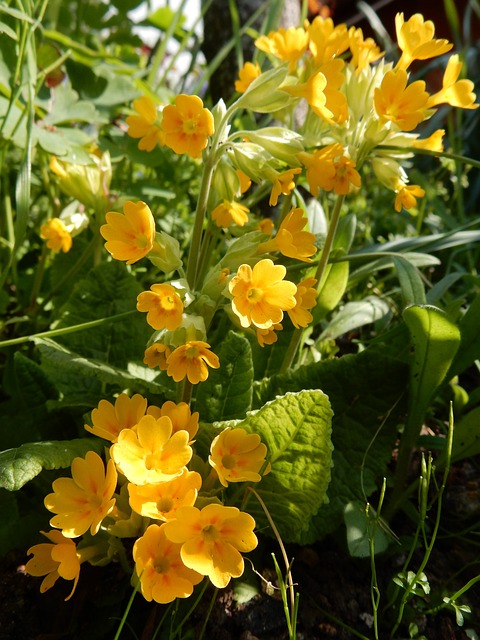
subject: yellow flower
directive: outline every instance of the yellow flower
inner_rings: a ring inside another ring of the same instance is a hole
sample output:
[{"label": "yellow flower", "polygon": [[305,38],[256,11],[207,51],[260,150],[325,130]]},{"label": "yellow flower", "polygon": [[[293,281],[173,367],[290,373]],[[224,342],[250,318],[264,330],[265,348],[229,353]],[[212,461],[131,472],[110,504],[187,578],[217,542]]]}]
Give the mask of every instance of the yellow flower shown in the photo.
[{"label": "yellow flower", "polygon": [[164,141],[164,133],[161,127],[161,120],[158,113],[157,107],[151,99],[147,96],[143,96],[133,101],[133,106],[138,115],[131,115],[126,118],[126,123],[128,126],[128,135],[133,138],[140,138],[138,145],[139,150],[152,151],[158,145],[163,147]]},{"label": "yellow flower", "polygon": [[169,481],[139,486],[129,483],[128,488],[130,498],[129,502],[132,509],[142,516],[158,520],[166,521],[175,518],[178,509],[184,506],[193,506],[195,502],[202,483],[202,479],[199,473],[184,469],[181,475]]},{"label": "yellow flower", "polygon": [[246,192],[250,187],[252,183],[251,179],[241,170],[240,169],[236,169],[236,173],[239,179],[240,183],[240,194],[242,194]]},{"label": "yellow flower", "polygon": [[348,32],[349,41],[349,45],[352,55],[351,63],[358,73],[383,56],[383,53],[372,38],[364,38],[363,32],[361,28],[351,27]]},{"label": "yellow flower", "polygon": [[107,212],[106,217],[107,224],[100,226],[100,233],[106,241],[105,247],[114,259],[124,261],[128,264],[132,264],[144,257],[152,250],[155,238],[155,221],[148,205],[141,201],[136,202],[128,201],[123,206],[124,214],[116,212]]},{"label": "yellow flower", "polygon": [[287,312],[293,324],[297,329],[301,327],[307,327],[311,322],[313,318],[312,314],[308,310],[314,307],[316,304],[317,290],[313,287],[316,283],[316,279],[312,277],[302,280],[297,286],[297,292],[295,296],[297,303],[295,307]]},{"label": "yellow flower", "polygon": [[52,588],[60,576],[64,579],[74,581],[71,593],[64,600],[68,600],[72,597],[78,582],[80,571],[80,562],[75,544],[70,538],[66,538],[60,531],[52,530],[49,532],[40,532],[52,542],[48,543],[42,543],[35,545],[28,549],[27,553],[35,555],[26,564],[25,569],[26,573],[33,576],[45,576],[40,587],[40,592],[43,593]]},{"label": "yellow flower", "polygon": [[296,287],[292,282],[282,280],[286,274],[286,268],[282,265],[276,265],[269,259],[263,259],[252,268],[246,264],[242,265],[238,268],[237,275],[230,280],[229,290],[233,298],[232,303],[232,309],[239,319],[242,327],[248,327],[252,324],[259,328],[267,329],[281,321],[283,317],[283,311],[294,307]]},{"label": "yellow flower", "polygon": [[295,168],[293,169],[289,169],[281,173],[278,173],[274,179],[271,193],[269,201],[269,206],[276,206],[278,201],[279,194],[289,195],[295,187],[295,182],[294,175],[301,173],[301,168]]},{"label": "yellow flower", "polygon": [[407,86],[407,72],[402,69],[388,71],[385,75],[380,86],[374,90],[374,104],[377,114],[381,117],[396,124],[402,131],[412,131],[427,115],[429,95],[425,90],[425,81],[419,80]]},{"label": "yellow flower", "polygon": [[183,401],[177,404],[171,401],[166,401],[161,408],[154,406],[150,406],[146,413],[153,416],[157,419],[163,416],[168,416],[172,423],[172,433],[183,430],[187,430],[191,442],[195,436],[199,427],[199,412],[192,412],[188,404]]},{"label": "yellow flower", "polygon": [[63,222],[60,218],[53,218],[48,220],[45,224],[41,225],[40,232],[40,237],[48,242],[46,244],[48,248],[56,252],[62,251],[66,253],[71,249],[72,243],[72,236],[66,228]]},{"label": "yellow flower", "polygon": [[155,601],[161,604],[165,604],[173,601],[177,598],[189,597],[193,592],[193,587],[202,580],[203,576],[184,565],[180,555],[181,544],[169,541],[165,535],[164,526],[153,524],[148,527],[143,535],[135,543],[133,549],[133,555],[137,575],[140,580],[140,586],[142,594],[147,601]]},{"label": "yellow flower", "polygon": [[476,109],[479,105],[475,103],[476,95],[473,91],[474,86],[473,82],[467,79],[458,80],[462,67],[462,63],[459,59],[459,57],[456,53],[449,58],[444,74],[442,90],[432,95],[428,100],[427,107],[430,108],[441,104],[446,103],[454,107],[469,109]]},{"label": "yellow flower", "polygon": [[167,359],[167,375],[173,378],[176,383],[187,377],[190,383],[194,384],[205,381],[208,377],[209,372],[207,365],[215,369],[220,367],[219,357],[209,350],[210,345],[202,341],[190,341],[185,344],[175,349]]},{"label": "yellow flower", "polygon": [[234,507],[229,507],[217,504],[209,504],[201,510],[195,507],[182,507],[177,513],[177,519],[168,522],[163,525],[166,537],[172,541],[181,545],[181,557],[185,565],[201,574],[209,577],[214,586],[222,588],[228,584],[231,578],[241,576],[244,570],[244,561],[240,552],[249,552],[257,546],[258,542],[253,530],[255,526],[255,522],[252,516]]},{"label": "yellow flower", "polygon": [[401,213],[402,207],[408,210],[416,206],[417,202],[416,199],[425,196],[425,191],[417,185],[406,185],[400,182],[399,184],[395,201],[395,210]]},{"label": "yellow flower", "polygon": [[170,331],[173,331],[179,327],[182,321],[182,316],[184,308],[183,302],[173,286],[164,282],[163,284],[155,284],[150,287],[151,291],[141,292],[137,298],[137,310],[141,312],[147,312],[147,321],[150,326],[156,330],[160,330],[165,328]]},{"label": "yellow flower", "polygon": [[171,352],[171,348],[161,343],[157,342],[146,348],[143,361],[149,368],[154,368],[158,366],[161,371],[166,370],[167,366],[166,361]]},{"label": "yellow flower", "polygon": [[225,200],[212,211],[212,220],[215,221],[217,226],[220,227],[226,228],[234,224],[241,227],[245,225],[248,221],[248,215],[249,209],[245,206],[237,202]]},{"label": "yellow flower", "polygon": [[166,415],[156,419],[151,415],[145,415],[139,422],[135,430],[124,430],[119,434],[117,443],[113,445],[110,450],[111,455],[116,464],[119,471],[126,476],[129,481],[138,485],[168,481],[181,474],[185,465],[191,460],[192,450],[188,443],[189,435],[187,431],[179,431],[172,434],[172,422]]},{"label": "yellow flower", "polygon": [[322,71],[318,70],[311,75],[305,83],[300,83],[295,85],[282,87],[282,90],[293,96],[300,98],[304,98],[315,114],[331,123],[334,114],[326,107],[327,99],[324,91],[327,85],[327,80]]},{"label": "yellow flower", "polygon": [[187,154],[193,158],[198,158],[206,147],[208,143],[208,137],[214,133],[214,121],[211,112],[203,106],[203,101],[199,97],[182,94],[175,98],[175,104],[166,106],[163,111],[162,127],[165,134],[165,144],[178,154]]},{"label": "yellow flower", "polygon": [[425,22],[423,16],[417,13],[411,16],[411,18],[405,23],[403,13],[398,13],[395,19],[395,23],[398,45],[402,52],[402,54],[396,66],[399,69],[407,69],[413,60],[425,60],[445,54],[454,46],[445,39],[434,39],[435,28],[433,22],[429,20]]},{"label": "yellow flower", "polygon": [[101,400],[97,408],[92,410],[91,417],[93,427],[84,424],[86,430],[99,437],[108,440],[112,442],[116,442],[119,434],[123,429],[130,429],[136,425],[145,414],[147,406],[147,400],[139,394],[130,397],[123,393],[115,399],[115,405],[106,400]]},{"label": "yellow flower", "polygon": [[215,469],[222,485],[227,488],[229,482],[258,482],[262,479],[259,471],[264,466],[267,448],[258,434],[249,434],[242,428],[233,428],[227,427],[213,439],[211,446],[209,460],[210,465]]},{"label": "yellow flower", "polygon": [[255,40],[255,46],[262,51],[273,54],[277,58],[283,62],[289,62],[289,67],[290,71],[294,70],[297,62],[307,49],[308,43],[308,35],[302,27],[297,28],[292,26],[287,29],[281,27],[276,31],[272,31],[267,35],[261,36]]},{"label": "yellow flower", "polygon": [[256,335],[259,346],[263,348],[265,345],[269,345],[273,344],[278,341],[277,331],[283,330],[282,324],[276,324],[271,327],[267,329],[256,328]]},{"label": "yellow flower", "polygon": [[358,188],[361,184],[361,179],[360,175],[355,168],[356,164],[352,159],[342,155],[333,165],[335,172],[330,178],[326,176],[324,189],[327,191],[333,190],[337,194],[347,195],[351,189],[351,185]]},{"label": "yellow flower", "polygon": [[235,90],[240,93],[244,93],[255,79],[261,75],[261,71],[260,67],[258,63],[246,62],[243,67],[239,71],[239,79],[235,81]]},{"label": "yellow flower", "polygon": [[[102,460],[96,452],[89,451],[84,458],[78,457],[73,460],[71,467],[72,478],[58,478],[52,483],[53,493],[47,495],[44,502],[47,509],[56,514],[50,521],[51,526],[62,530],[64,536],[68,538],[78,537],[90,529],[90,534],[95,535],[98,531],[102,521],[114,508],[115,500],[113,496],[117,482],[117,473],[113,461],[109,459],[106,469]],[[132,433],[129,429],[123,433]]]},{"label": "yellow flower", "polygon": [[335,176],[336,172],[334,164],[335,158],[343,154],[343,147],[338,142],[323,148],[315,150],[313,154],[305,152],[300,152],[297,156],[302,163],[307,167],[306,175],[309,186],[310,192],[313,196],[317,196],[320,189],[326,189],[331,183]]},{"label": "yellow flower", "polygon": [[258,223],[257,228],[259,230],[263,233],[270,235],[273,233],[274,227],[274,222],[269,218],[264,218]]},{"label": "yellow flower", "polygon": [[339,56],[347,50],[349,46],[348,30],[345,24],[340,24],[336,26],[331,18],[324,18],[318,15],[308,27],[309,43],[309,48],[314,58],[315,64],[318,66],[330,60]]},{"label": "yellow flower", "polygon": [[308,224],[308,220],[301,208],[292,208],[281,223],[276,235],[273,239],[259,245],[259,252],[263,252],[280,251],[284,256],[294,258],[306,262],[311,262],[311,257],[316,251],[314,234],[301,230]]}]

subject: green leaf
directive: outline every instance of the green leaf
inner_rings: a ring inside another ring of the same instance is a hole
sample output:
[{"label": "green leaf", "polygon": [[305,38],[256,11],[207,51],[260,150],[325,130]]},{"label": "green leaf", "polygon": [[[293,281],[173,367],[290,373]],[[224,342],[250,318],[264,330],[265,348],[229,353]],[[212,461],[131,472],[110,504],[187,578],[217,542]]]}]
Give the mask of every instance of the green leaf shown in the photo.
[{"label": "green leaf", "polygon": [[[319,390],[287,394],[268,403],[257,412],[248,416],[246,420],[236,425],[259,435],[267,447],[272,469],[255,488],[265,504],[284,542],[300,542],[302,530],[308,528],[311,519],[325,500],[331,471],[332,456],[331,429],[332,410],[327,396]],[[266,529],[270,526],[260,503],[251,495],[247,511],[255,518],[258,528]]]},{"label": "green leaf", "polygon": [[60,441],[40,442],[25,444],[17,448],[4,451],[0,453],[0,487],[10,491],[16,491],[39,474],[44,469],[56,469],[69,467],[76,456],[85,456],[88,451],[93,450],[99,453],[103,450],[104,444],[100,439],[92,438],[83,438],[69,441]]},{"label": "green leaf", "polygon": [[380,525],[374,527],[375,521],[375,515],[370,509],[367,511],[365,503],[357,502],[350,502],[345,506],[344,517],[348,549],[351,556],[364,558],[370,556],[370,540],[374,530],[374,550],[375,554],[380,553],[388,547],[389,542],[389,538],[386,532],[382,529]]},{"label": "green leaf", "polygon": [[387,302],[376,296],[368,296],[360,301],[348,302],[333,318],[326,329],[322,333],[319,339],[322,340],[334,339],[352,330],[374,322],[384,317],[390,313],[390,308]]},{"label": "green leaf", "polygon": [[322,319],[337,306],[342,298],[348,284],[349,272],[349,263],[346,261],[332,264],[328,266],[327,277],[318,294],[317,299],[317,304],[313,310],[314,322],[315,323]]},{"label": "green leaf", "polygon": [[461,340],[459,348],[451,365],[448,375],[450,379],[463,372],[476,360],[480,359],[480,294],[477,295],[460,321],[459,325]]},{"label": "green leaf", "polygon": [[78,93],[71,88],[65,85],[58,85],[53,91],[53,109],[43,119],[44,124],[49,125],[57,125],[74,121],[84,122],[92,124],[96,122],[100,122],[100,116],[91,102],[79,99]]},{"label": "green leaf", "polygon": [[393,256],[393,263],[397,271],[399,279],[402,295],[403,308],[413,304],[426,304],[425,288],[419,270],[408,260],[401,256]]},{"label": "green leaf", "polygon": [[240,419],[244,417],[247,411],[251,410],[253,377],[253,367],[251,349],[248,340],[240,334],[230,331],[221,345],[218,355],[221,365],[220,369],[210,371],[208,379],[198,389],[195,408],[202,417],[202,421],[213,422],[221,420]]}]

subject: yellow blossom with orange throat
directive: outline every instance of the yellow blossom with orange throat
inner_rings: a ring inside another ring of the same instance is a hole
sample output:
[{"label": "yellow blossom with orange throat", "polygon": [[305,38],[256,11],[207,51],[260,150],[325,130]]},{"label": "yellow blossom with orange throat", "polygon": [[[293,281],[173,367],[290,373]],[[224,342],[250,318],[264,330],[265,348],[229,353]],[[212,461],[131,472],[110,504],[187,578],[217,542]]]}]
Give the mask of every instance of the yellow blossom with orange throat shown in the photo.
[{"label": "yellow blossom with orange throat", "polygon": [[402,208],[409,210],[416,206],[418,198],[424,197],[425,193],[424,189],[417,185],[407,185],[400,183],[398,187],[397,194],[395,200],[395,209],[397,212],[401,212]]},{"label": "yellow blossom with orange throat", "polygon": [[175,104],[167,105],[163,111],[162,128],[165,135],[165,144],[178,154],[186,154],[193,158],[198,158],[206,147],[208,143],[208,138],[214,134],[214,121],[211,112],[203,106],[203,102],[198,96],[181,94],[175,98]]},{"label": "yellow blossom with orange throat", "polygon": [[100,401],[97,408],[93,409],[91,416],[93,426],[85,424],[85,429],[97,437],[103,438],[112,442],[116,442],[119,434],[123,429],[130,429],[134,427],[146,413],[147,407],[147,400],[139,394],[130,397],[122,392],[116,399],[114,404],[104,399]]},{"label": "yellow blossom with orange throat", "polygon": [[140,293],[137,298],[137,309],[138,311],[147,313],[147,321],[150,326],[157,331],[165,328],[170,331],[174,331],[181,325],[184,306],[181,298],[173,286],[167,283],[155,284],[150,287],[150,291]]},{"label": "yellow blossom with orange throat", "polygon": [[313,317],[309,309],[313,308],[316,304],[317,292],[314,286],[317,282],[315,278],[310,277],[303,280],[297,284],[297,290],[295,297],[297,303],[294,308],[288,311],[288,314],[293,324],[297,329],[301,327],[306,327],[312,322]]},{"label": "yellow blossom with orange throat", "polygon": [[243,67],[239,71],[239,78],[235,82],[235,90],[240,93],[244,93],[255,79],[261,75],[261,71],[260,67],[258,63],[246,62]]},{"label": "yellow blossom with orange throat", "polygon": [[265,465],[265,460],[268,450],[258,434],[248,433],[242,428],[232,428],[228,427],[213,439],[210,450],[209,463],[215,470],[222,485],[227,487],[229,482],[259,482],[261,478],[260,471]]},{"label": "yellow blossom with orange throat", "polygon": [[276,31],[269,32],[268,35],[261,36],[255,40],[255,46],[263,52],[270,53],[283,62],[289,62],[290,71],[294,70],[297,62],[306,51],[308,44],[308,34],[302,27],[289,27],[288,29],[280,28]]},{"label": "yellow blossom with orange throat", "polygon": [[276,235],[273,239],[259,245],[259,252],[266,253],[275,251],[279,251],[282,255],[306,262],[311,262],[311,258],[316,251],[314,234],[304,230],[308,223],[308,220],[302,208],[292,208],[281,223]]},{"label": "yellow blossom with orange throat", "polygon": [[434,39],[435,27],[433,22],[429,20],[425,21],[423,16],[418,13],[411,16],[409,20],[405,22],[403,13],[397,13],[395,20],[395,26],[398,45],[402,53],[400,58],[396,66],[397,69],[407,69],[414,60],[425,60],[440,56],[450,51],[453,45],[445,39]]},{"label": "yellow blossom with orange throat", "polygon": [[295,187],[295,181],[294,176],[301,173],[301,168],[292,168],[294,169],[289,169],[281,173],[277,173],[273,180],[272,189],[269,201],[269,206],[276,206],[279,198],[280,194],[289,195]]},{"label": "yellow blossom with orange throat", "polygon": [[137,148],[150,152],[158,145],[163,147],[165,135],[161,127],[161,115],[158,110],[157,105],[147,96],[145,95],[133,101],[133,106],[138,115],[131,115],[126,118],[126,123],[128,127],[128,135],[133,138],[140,138]]},{"label": "yellow blossom with orange throat", "polygon": [[176,403],[172,401],[165,401],[161,407],[151,405],[147,410],[147,414],[153,416],[157,419],[163,416],[167,416],[171,420],[172,426],[172,433],[182,430],[187,430],[191,442],[195,436],[199,427],[199,412],[192,412],[188,404],[184,402]]},{"label": "yellow blossom with orange throat", "polygon": [[459,59],[459,55],[455,54],[450,57],[447,63],[443,78],[443,85],[441,90],[430,97],[427,104],[429,108],[441,104],[446,103],[454,107],[469,109],[476,109],[479,105],[475,103],[476,95],[473,91],[474,85],[472,81],[467,79],[458,79],[462,68],[462,63]]},{"label": "yellow blossom with orange throat", "polygon": [[245,225],[248,221],[248,217],[249,209],[245,206],[238,202],[225,200],[223,202],[216,206],[212,213],[212,219],[218,227],[227,228],[233,225],[241,227]]},{"label": "yellow blossom with orange throat", "polygon": [[128,264],[132,264],[144,257],[152,250],[155,238],[155,221],[148,205],[141,201],[136,202],[128,201],[123,206],[123,214],[114,211],[106,213],[106,223],[100,227],[100,233],[106,241],[105,247],[115,260],[124,261]]},{"label": "yellow blossom with orange throat", "polygon": [[191,384],[197,384],[206,380],[209,374],[208,367],[215,368],[215,369],[220,367],[218,356],[211,351],[208,343],[201,341],[190,341],[185,344],[178,347],[173,351],[167,359],[167,373],[175,382],[179,382],[185,378],[187,378]]},{"label": "yellow blossom with orange throat", "polygon": [[62,220],[59,218],[53,218],[41,225],[40,232],[40,236],[42,239],[47,241],[46,244],[47,248],[55,252],[61,251],[66,253],[72,248],[72,237]]},{"label": "yellow blossom with orange throat", "polygon": [[171,350],[168,346],[158,342],[156,342],[146,348],[144,355],[143,361],[148,367],[153,369],[158,366],[160,370],[166,370],[167,366],[166,361],[171,352]]},{"label": "yellow blossom with orange throat", "polygon": [[269,329],[272,325],[282,322],[283,312],[294,307],[296,287],[294,283],[284,280],[286,269],[283,265],[276,265],[269,259],[262,259],[252,268],[246,264],[242,265],[238,268],[237,273],[229,282],[229,290],[232,296],[232,309],[239,319],[241,326],[246,328],[253,324],[257,327]]},{"label": "yellow blossom with orange throat", "polygon": [[425,82],[421,80],[416,81],[407,86],[408,74],[402,69],[388,71],[383,78],[381,85],[374,91],[374,103],[377,114],[386,121],[391,121],[400,129],[404,131],[411,131],[427,117],[429,96],[425,89]]},{"label": "yellow blossom with orange throat", "polygon": [[283,330],[282,324],[276,324],[271,327],[267,329],[264,329],[256,327],[256,335],[259,346],[263,348],[265,345],[269,345],[273,344],[278,341],[278,337],[277,332]]}]

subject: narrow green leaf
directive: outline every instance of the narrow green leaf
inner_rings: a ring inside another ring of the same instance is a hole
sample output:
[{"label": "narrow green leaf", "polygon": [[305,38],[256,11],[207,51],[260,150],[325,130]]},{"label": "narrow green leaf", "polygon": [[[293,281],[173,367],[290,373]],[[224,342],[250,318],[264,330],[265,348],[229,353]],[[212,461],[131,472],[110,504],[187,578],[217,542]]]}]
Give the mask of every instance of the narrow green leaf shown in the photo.
[{"label": "narrow green leaf", "polygon": [[317,304],[313,310],[314,324],[322,319],[337,306],[342,298],[347,286],[349,277],[349,263],[347,261],[329,264],[325,282],[319,292],[317,298]]},{"label": "narrow green leaf", "polygon": [[409,260],[401,256],[394,256],[392,259],[398,275],[402,294],[402,299],[404,308],[413,304],[426,304],[426,298],[424,285],[418,270]]},{"label": "narrow green leaf", "polygon": [[448,375],[451,378],[465,371],[475,360],[480,359],[480,293],[476,297],[473,301],[464,316],[460,320],[459,325],[461,340],[459,348],[451,365]]},{"label": "narrow green leaf", "polygon": [[247,338],[230,330],[225,340],[221,344],[220,350],[217,354],[220,360],[221,368],[210,372],[208,379],[200,386],[197,393],[195,409],[201,413],[202,421],[209,422],[243,418],[247,412],[251,410],[252,397],[253,373],[253,368],[251,348]]},{"label": "narrow green leaf", "polygon": [[334,339],[352,330],[379,320],[390,313],[390,308],[387,302],[375,296],[367,296],[364,300],[347,303],[333,318],[326,329],[320,335],[319,340]]},{"label": "narrow green leaf", "polygon": [[15,492],[39,474],[44,468],[49,470],[69,467],[74,457],[83,456],[90,450],[101,452],[104,446],[103,440],[94,438],[84,438],[68,441],[55,441],[24,444],[17,448],[4,451],[0,453],[0,487]]}]

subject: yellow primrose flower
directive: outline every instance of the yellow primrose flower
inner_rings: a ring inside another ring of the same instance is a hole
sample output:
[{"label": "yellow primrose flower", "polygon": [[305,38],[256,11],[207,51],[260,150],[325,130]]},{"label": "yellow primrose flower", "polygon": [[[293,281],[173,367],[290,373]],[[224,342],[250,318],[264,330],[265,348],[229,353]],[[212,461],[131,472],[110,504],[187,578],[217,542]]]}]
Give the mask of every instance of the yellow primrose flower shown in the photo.
[{"label": "yellow primrose flower", "polygon": [[214,134],[214,121],[211,112],[203,106],[203,101],[199,97],[182,94],[175,98],[175,104],[166,106],[163,111],[162,127],[165,134],[165,144],[178,154],[186,154],[193,158],[198,158],[206,147],[208,143],[208,137]]},{"label": "yellow primrose flower", "polygon": [[369,37],[365,39],[361,28],[351,27],[348,32],[349,45],[352,55],[351,63],[358,73],[383,56],[384,54],[374,40]]},{"label": "yellow primrose flower", "polygon": [[51,218],[46,223],[41,225],[40,232],[40,236],[42,239],[47,241],[46,247],[56,252],[62,251],[66,253],[71,249],[72,243],[72,237],[71,235],[60,218]]},{"label": "yellow primrose flower", "polygon": [[256,335],[259,346],[263,348],[265,345],[269,345],[273,344],[278,341],[278,337],[277,332],[283,330],[282,324],[276,324],[271,327],[267,329],[263,329],[256,327]]},{"label": "yellow primrose flower", "polygon": [[168,522],[163,525],[166,537],[172,541],[181,545],[181,557],[185,565],[201,574],[209,577],[214,586],[222,588],[228,584],[231,578],[241,576],[244,570],[244,561],[240,552],[249,552],[257,546],[258,542],[253,530],[255,526],[255,520],[248,513],[240,512],[238,508],[215,504],[209,504],[201,510],[195,507],[182,507],[177,513],[177,519]]},{"label": "yellow primrose flower", "polygon": [[264,35],[256,39],[254,43],[257,48],[267,53],[271,53],[282,62],[289,62],[289,67],[290,71],[294,70],[297,62],[306,51],[308,44],[308,34],[302,27],[292,27],[286,28],[280,28],[276,31],[271,31],[268,35]]},{"label": "yellow primrose flower", "polygon": [[154,368],[158,366],[160,370],[166,370],[167,366],[166,361],[171,352],[170,348],[162,343],[156,342],[150,346],[145,350],[143,362],[150,368]]},{"label": "yellow primrose flower", "polygon": [[208,377],[209,372],[207,365],[215,369],[220,367],[219,357],[210,351],[210,345],[202,341],[190,341],[185,344],[175,349],[167,359],[167,375],[173,378],[176,383],[187,377],[190,383],[194,384],[205,381]]},{"label": "yellow primrose flower", "polygon": [[276,206],[278,201],[279,194],[289,195],[295,187],[295,181],[294,176],[301,173],[301,168],[295,168],[293,169],[289,169],[281,173],[279,173],[275,176],[269,201],[269,206]]},{"label": "yellow primrose flower", "polygon": [[191,442],[195,436],[199,427],[199,412],[192,412],[188,404],[183,401],[177,404],[171,401],[166,401],[161,408],[154,406],[150,406],[146,414],[154,416],[156,420],[162,416],[168,416],[172,423],[172,433],[183,430],[187,430]]},{"label": "yellow primrose flower", "polygon": [[[71,467],[72,478],[58,478],[52,483],[53,493],[47,495],[44,502],[47,509],[56,514],[50,521],[51,526],[62,530],[64,536],[68,538],[78,537],[90,529],[91,536],[97,533],[104,518],[113,510],[115,503],[113,496],[117,482],[117,473],[113,461],[109,459],[106,469],[102,460],[98,454],[93,451],[89,451],[84,458],[78,457],[73,460]],[[129,429],[123,433],[132,433]]]},{"label": "yellow primrose flower", "polygon": [[415,60],[424,60],[436,57],[445,54],[454,46],[445,39],[434,39],[435,28],[433,22],[429,20],[426,22],[421,14],[414,14],[406,23],[404,20],[404,12],[396,14],[395,23],[398,45],[402,54],[395,68],[405,70]]},{"label": "yellow primrose flower", "polygon": [[193,592],[193,587],[204,579],[202,575],[184,565],[180,555],[181,544],[169,541],[165,535],[164,526],[153,524],[148,527],[143,535],[135,543],[133,549],[133,555],[137,575],[140,581],[140,588],[143,596],[149,602],[153,600],[161,604],[165,604],[180,598],[189,597]]},{"label": "yellow primrose flower", "polygon": [[264,218],[258,223],[257,228],[259,230],[263,233],[270,235],[272,235],[274,228],[274,222],[269,218]]},{"label": "yellow primrose flower", "polygon": [[310,76],[306,82],[282,87],[282,90],[293,96],[300,98],[304,98],[315,114],[331,123],[334,114],[326,107],[327,99],[324,90],[327,85],[327,79],[321,71],[317,71]]},{"label": "yellow primrose flower", "polygon": [[148,205],[141,201],[136,202],[126,201],[123,207],[124,214],[116,212],[107,212],[106,217],[106,223],[100,227],[101,236],[106,240],[105,247],[114,259],[124,261],[128,264],[132,264],[144,257],[152,250],[155,238],[155,221]]},{"label": "yellow primrose flower", "polygon": [[103,438],[112,442],[116,442],[120,431],[134,427],[145,414],[147,407],[147,400],[138,393],[131,397],[123,393],[115,399],[115,405],[104,399],[100,401],[97,408],[92,410],[91,417],[94,426],[84,425],[85,429],[98,437]]},{"label": "yellow primrose flower", "polygon": [[234,428],[226,427],[212,442],[208,461],[215,470],[222,485],[227,488],[229,482],[258,482],[262,479],[259,471],[263,467],[267,453],[267,448],[258,434],[249,434],[242,428]]},{"label": "yellow primrose flower", "polygon": [[180,296],[172,285],[164,283],[162,284],[155,284],[150,287],[150,291],[143,292],[138,295],[136,309],[141,312],[147,312],[147,322],[154,330],[160,330],[165,328],[170,331],[174,331],[181,325],[184,306]]},{"label": "yellow primrose flower", "polygon": [[407,72],[402,69],[388,71],[385,75],[380,86],[374,90],[374,104],[376,112],[381,118],[393,122],[403,131],[412,131],[427,115],[429,95],[425,90],[425,81],[419,80],[407,86],[408,77]]},{"label": "yellow primrose flower", "polygon": [[240,93],[244,93],[255,79],[261,75],[261,71],[260,67],[258,63],[246,62],[243,67],[239,71],[239,79],[235,81],[235,91]]},{"label": "yellow primrose flower", "polygon": [[192,456],[192,450],[188,443],[189,435],[187,431],[179,431],[172,434],[172,422],[166,415],[156,419],[151,415],[145,415],[138,423],[135,430],[124,430],[119,434],[117,443],[112,445],[110,453],[119,471],[132,483],[139,485],[168,481],[181,474],[185,465],[189,462]]},{"label": "yellow primrose flower", "polygon": [[74,580],[71,593],[64,599],[67,601],[72,597],[77,585],[80,573],[80,561],[77,552],[76,544],[70,538],[66,538],[60,531],[52,530],[49,532],[40,532],[51,541],[48,543],[41,543],[33,546],[28,549],[27,553],[35,556],[26,563],[25,568],[26,573],[32,576],[45,576],[40,587],[40,592],[44,593],[54,586],[59,577],[61,577],[66,580]]},{"label": "yellow primrose flower", "polygon": [[142,485],[128,484],[129,502],[132,509],[140,515],[157,520],[167,521],[175,518],[178,509],[184,506],[193,506],[197,498],[202,482],[200,474],[194,471],[189,471],[185,468],[180,476],[168,481]]},{"label": "yellow primrose flower", "polygon": [[271,259],[262,259],[252,268],[246,264],[242,265],[238,268],[237,273],[229,282],[229,290],[233,298],[231,303],[233,312],[238,316],[242,327],[248,327],[252,324],[259,328],[267,329],[281,321],[283,317],[283,311],[294,307],[296,287],[292,282],[282,280],[286,274],[286,268],[282,265],[275,265]]},{"label": "yellow primrose flower", "polygon": [[424,197],[425,192],[419,185],[406,185],[402,183],[399,183],[395,200],[395,210],[400,213],[403,207],[408,210],[416,206],[418,198]]},{"label": "yellow primrose flower", "polygon": [[246,206],[234,201],[229,201],[224,199],[212,212],[212,220],[215,221],[217,226],[220,227],[227,228],[233,224],[242,227],[248,222],[248,216],[249,210]]},{"label": "yellow primrose flower", "polygon": [[445,130],[441,129],[437,130],[427,138],[421,139],[416,139],[411,142],[411,146],[416,148],[439,152],[443,152],[444,148],[443,143],[443,138],[445,135]]},{"label": "yellow primrose flower", "polygon": [[311,257],[316,251],[314,234],[307,231],[303,231],[304,227],[308,224],[308,220],[301,208],[292,208],[282,221],[275,237],[268,241],[259,245],[259,252],[265,253],[279,250],[282,255],[306,262],[311,262]]},{"label": "yellow primrose flower", "polygon": [[336,26],[331,18],[324,18],[321,16],[316,16],[312,22],[308,27],[309,43],[309,49],[313,56],[316,66],[320,65],[330,60],[339,56],[347,50],[349,46],[348,30],[345,24],[340,24]]},{"label": "yellow primrose flower", "polygon": [[242,194],[246,192],[250,187],[252,183],[251,179],[241,170],[240,169],[236,169],[236,173],[239,179],[240,183],[240,194]]},{"label": "yellow primrose flower", "polygon": [[293,309],[288,310],[288,314],[293,324],[297,329],[301,327],[307,327],[312,321],[313,317],[309,310],[316,305],[317,290],[313,287],[317,282],[315,278],[310,277],[301,281],[297,286],[297,292],[295,296],[297,303]]},{"label": "yellow primrose flower", "polygon": [[430,96],[427,105],[428,108],[434,107],[440,104],[446,103],[454,107],[469,109],[476,109],[479,105],[475,104],[476,94],[473,92],[474,84],[471,80],[466,79],[458,80],[462,68],[462,64],[457,53],[449,58],[444,74],[442,90]]},{"label": "yellow primrose flower", "polygon": [[296,156],[307,167],[306,175],[309,186],[310,192],[313,196],[317,196],[320,189],[326,189],[331,183],[335,176],[336,172],[334,164],[337,157],[343,155],[343,146],[339,143],[334,143],[323,148],[315,150],[313,154],[305,152],[301,152]]},{"label": "yellow primrose flower", "polygon": [[330,177],[325,177],[325,184],[324,189],[327,191],[333,190],[338,195],[347,195],[351,189],[351,185],[357,188],[359,188],[361,184],[361,179],[360,174],[355,170],[356,163],[351,159],[346,156],[342,156],[332,164],[335,171],[334,175]]},{"label": "yellow primrose flower", "polygon": [[128,126],[128,135],[133,138],[140,138],[138,148],[149,152],[153,150],[157,145],[164,146],[164,133],[161,127],[161,117],[159,115],[157,107],[153,101],[147,96],[143,96],[133,101],[133,106],[138,115],[131,115],[126,118],[126,123]]}]

